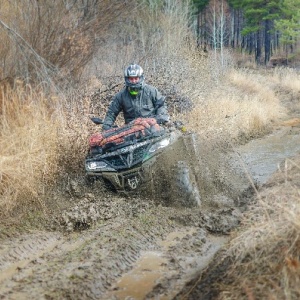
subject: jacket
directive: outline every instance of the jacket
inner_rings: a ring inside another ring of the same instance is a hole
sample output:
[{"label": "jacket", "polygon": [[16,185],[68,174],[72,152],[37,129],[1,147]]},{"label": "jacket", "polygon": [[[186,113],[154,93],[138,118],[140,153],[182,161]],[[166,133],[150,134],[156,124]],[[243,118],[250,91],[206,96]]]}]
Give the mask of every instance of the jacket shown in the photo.
[{"label": "jacket", "polygon": [[167,106],[165,102],[165,97],[154,87],[145,83],[137,96],[132,96],[129,92],[127,87],[126,87],[114,96],[110,104],[103,123],[103,129],[106,130],[112,127],[117,117],[122,110],[124,118],[126,124],[130,122],[139,117],[145,118],[152,117],[156,118],[158,122],[169,122],[169,115],[167,111]]}]

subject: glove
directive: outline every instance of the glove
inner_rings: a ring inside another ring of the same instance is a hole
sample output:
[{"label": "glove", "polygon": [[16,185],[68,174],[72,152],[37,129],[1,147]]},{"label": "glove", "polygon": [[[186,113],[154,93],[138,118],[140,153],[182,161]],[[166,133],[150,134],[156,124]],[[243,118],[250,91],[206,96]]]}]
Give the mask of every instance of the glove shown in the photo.
[{"label": "glove", "polygon": [[159,115],[155,116],[155,118],[158,124],[164,124],[169,122],[169,116],[167,115]]}]

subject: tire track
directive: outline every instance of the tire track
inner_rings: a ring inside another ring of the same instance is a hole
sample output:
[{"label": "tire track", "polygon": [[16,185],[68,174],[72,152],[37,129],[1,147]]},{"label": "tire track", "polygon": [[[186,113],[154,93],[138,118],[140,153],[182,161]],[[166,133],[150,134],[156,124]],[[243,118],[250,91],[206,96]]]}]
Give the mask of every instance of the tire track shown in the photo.
[{"label": "tire track", "polygon": [[41,233],[33,234],[29,234],[7,241],[2,241],[2,249],[0,253],[0,283],[5,280],[9,279],[15,274],[28,265],[31,261],[36,260],[43,255],[48,252],[52,251],[60,242],[61,238],[60,234],[46,233]]}]

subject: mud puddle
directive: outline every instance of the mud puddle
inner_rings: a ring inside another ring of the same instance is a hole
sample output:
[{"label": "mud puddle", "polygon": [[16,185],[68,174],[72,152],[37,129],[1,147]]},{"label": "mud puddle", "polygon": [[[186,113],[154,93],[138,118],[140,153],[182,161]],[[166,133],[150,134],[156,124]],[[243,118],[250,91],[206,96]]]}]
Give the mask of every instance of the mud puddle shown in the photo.
[{"label": "mud puddle", "polygon": [[[254,140],[246,144],[235,149],[239,156],[238,162],[245,170],[259,186],[265,183],[270,177],[279,167],[280,165],[286,158],[291,157],[300,152],[300,128],[291,128],[287,127],[279,130],[268,136],[261,139]],[[236,157],[232,159],[236,161]]]},{"label": "mud puddle", "polygon": [[[201,255],[187,252],[174,256],[176,252],[174,249],[190,237],[198,235],[196,227],[185,230],[170,232],[165,239],[157,242],[162,248],[158,251],[146,251],[142,252],[140,257],[133,266],[130,272],[123,275],[112,288],[110,292],[105,295],[102,299],[108,299],[121,300],[126,299],[130,300],[149,299],[169,300],[174,298],[178,292],[182,290],[186,282],[192,279],[196,273],[200,271],[206,267],[216,253],[224,244],[229,239],[225,236],[203,235],[201,249]],[[176,263],[179,266],[175,267]]]}]

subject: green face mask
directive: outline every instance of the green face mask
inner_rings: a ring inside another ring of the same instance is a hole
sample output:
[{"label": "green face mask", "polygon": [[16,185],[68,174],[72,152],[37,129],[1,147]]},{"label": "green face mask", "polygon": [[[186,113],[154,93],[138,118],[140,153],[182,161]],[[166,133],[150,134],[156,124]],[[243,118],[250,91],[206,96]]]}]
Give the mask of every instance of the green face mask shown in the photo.
[{"label": "green face mask", "polygon": [[138,90],[133,89],[129,89],[129,93],[133,96],[137,96],[139,92],[138,91]]}]

